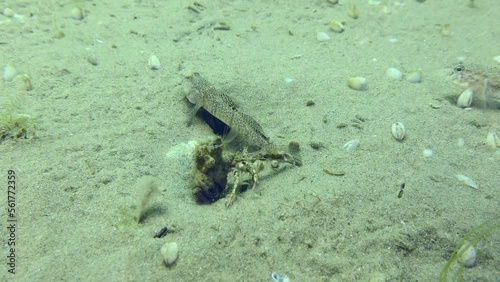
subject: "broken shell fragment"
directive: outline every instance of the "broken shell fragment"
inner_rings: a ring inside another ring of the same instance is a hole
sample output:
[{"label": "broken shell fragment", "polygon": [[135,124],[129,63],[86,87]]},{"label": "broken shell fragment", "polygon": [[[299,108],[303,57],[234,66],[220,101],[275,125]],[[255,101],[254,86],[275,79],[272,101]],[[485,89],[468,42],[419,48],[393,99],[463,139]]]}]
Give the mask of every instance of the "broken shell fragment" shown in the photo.
[{"label": "broken shell fragment", "polygon": [[9,82],[13,80],[18,74],[18,73],[15,67],[11,64],[7,64],[4,68],[2,76],[2,79],[7,82]]},{"label": "broken shell fragment", "polygon": [[342,33],[344,31],[344,27],[343,23],[340,22],[335,20],[332,20],[330,23],[330,28],[334,31],[338,33]]},{"label": "broken shell fragment", "polygon": [[488,132],[486,139],[486,143],[489,147],[493,148],[500,147],[500,140],[497,135],[496,132]]},{"label": "broken shell fragment", "polygon": [[405,138],[406,134],[405,128],[404,124],[400,122],[395,122],[397,123],[393,123],[391,128],[393,137],[397,140],[400,141],[401,141]]},{"label": "broken shell fragment", "polygon": [[417,70],[410,73],[406,76],[406,80],[411,83],[420,83],[422,80],[422,72],[419,70]]},{"label": "broken shell fragment", "polygon": [[348,151],[352,151],[356,150],[359,146],[360,145],[360,141],[357,139],[353,139],[355,140],[351,140],[344,144],[344,149],[346,149]]},{"label": "broken shell fragment", "polygon": [[473,90],[469,88],[469,89],[464,90],[459,96],[457,100],[457,106],[461,108],[465,108],[470,107],[473,97]]},{"label": "broken shell fragment", "polygon": [[455,175],[458,180],[462,182],[468,186],[472,188],[477,189],[479,188],[479,185],[474,181],[470,178],[464,175],[458,174],[456,175]]},{"label": "broken shell fragment", "polygon": [[368,89],[368,86],[367,79],[363,77],[355,76],[357,77],[352,77],[348,79],[348,86],[352,89],[360,91],[364,91]]},{"label": "broken shell fragment", "polygon": [[151,70],[159,70],[161,66],[159,59],[154,55],[153,55],[149,58],[148,63],[148,65]]},{"label": "broken shell fragment", "polygon": [[164,261],[167,266],[169,266],[173,265],[176,261],[178,257],[178,251],[179,253],[178,245],[175,241],[171,243],[165,243],[161,249],[161,253],[163,257]]}]

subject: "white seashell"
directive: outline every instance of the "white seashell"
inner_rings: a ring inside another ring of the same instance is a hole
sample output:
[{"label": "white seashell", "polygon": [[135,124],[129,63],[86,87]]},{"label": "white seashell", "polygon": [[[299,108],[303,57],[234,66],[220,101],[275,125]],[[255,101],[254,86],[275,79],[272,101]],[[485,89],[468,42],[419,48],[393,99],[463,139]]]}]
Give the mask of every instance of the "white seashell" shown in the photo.
[{"label": "white seashell", "polygon": [[159,70],[161,66],[159,59],[154,55],[153,55],[149,58],[148,63],[148,65],[151,70]]},{"label": "white seashell", "polygon": [[466,240],[459,250],[457,254],[459,255],[458,260],[459,263],[463,266],[469,268],[475,266],[476,262],[476,258],[477,254],[475,248],[467,241]]},{"label": "white seashell", "polygon": [[360,91],[364,91],[368,89],[368,86],[367,79],[363,77],[355,76],[357,77],[352,77],[348,79],[348,86],[352,89]]},{"label": "white seashell", "polygon": [[356,150],[359,146],[360,145],[360,141],[357,139],[353,139],[355,140],[351,140],[346,143],[345,143],[343,147],[348,151],[352,151]]},{"label": "white seashell", "polygon": [[420,83],[422,80],[422,72],[419,70],[417,70],[410,73],[406,76],[406,80],[412,83]]},{"label": "white seashell", "polygon": [[488,132],[486,139],[486,143],[489,147],[493,148],[500,147],[500,140],[497,135],[496,132]]},{"label": "white seashell", "polygon": [[391,130],[393,136],[396,140],[401,141],[405,138],[406,134],[405,128],[404,124],[400,122],[395,122],[397,123],[392,124]]},{"label": "white seashell", "polygon": [[178,257],[178,252],[179,252],[177,243],[176,242],[172,242],[172,243],[165,243],[161,249],[161,253],[163,257],[164,261],[167,266],[170,266],[175,263]]},{"label": "white seashell", "polygon": [[454,176],[459,180],[468,186],[472,188],[477,189],[479,188],[479,185],[472,180],[472,179],[468,177],[463,175],[458,174]]},{"label": "white seashell", "polygon": [[70,12],[70,17],[75,20],[82,20],[84,17],[84,10],[79,7],[74,7]]},{"label": "white seashell", "polygon": [[393,67],[389,68],[388,68],[385,73],[387,77],[391,78],[392,79],[398,80],[402,79],[403,76],[401,71],[395,68],[391,68]]},{"label": "white seashell", "polygon": [[465,108],[470,107],[473,97],[473,90],[469,88],[469,89],[464,90],[459,96],[457,100],[457,106],[461,108]]},{"label": "white seashell", "polygon": [[424,149],[423,152],[424,157],[431,157],[433,154],[433,150],[431,149]]},{"label": "white seashell", "polygon": [[3,11],[3,15],[7,17],[12,17],[14,14],[13,10],[9,8],[4,8]]},{"label": "white seashell", "polygon": [[316,37],[317,40],[321,42],[327,41],[330,40],[330,36],[327,33],[323,32],[317,32]]},{"label": "white seashell", "polygon": [[2,76],[3,80],[9,82],[13,80],[18,74],[17,70],[16,69],[13,65],[9,64],[7,64],[4,68]]}]

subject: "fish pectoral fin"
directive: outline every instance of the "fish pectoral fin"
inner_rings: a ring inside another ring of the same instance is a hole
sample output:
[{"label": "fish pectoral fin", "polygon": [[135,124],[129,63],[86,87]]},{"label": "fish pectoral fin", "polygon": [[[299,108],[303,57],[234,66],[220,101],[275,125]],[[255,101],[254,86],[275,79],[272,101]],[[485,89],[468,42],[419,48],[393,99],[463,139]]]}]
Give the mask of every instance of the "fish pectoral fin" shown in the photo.
[{"label": "fish pectoral fin", "polygon": [[202,106],[201,103],[197,103],[190,111],[188,115],[188,119],[187,124],[189,127],[192,123],[192,121],[194,117],[198,111]]}]

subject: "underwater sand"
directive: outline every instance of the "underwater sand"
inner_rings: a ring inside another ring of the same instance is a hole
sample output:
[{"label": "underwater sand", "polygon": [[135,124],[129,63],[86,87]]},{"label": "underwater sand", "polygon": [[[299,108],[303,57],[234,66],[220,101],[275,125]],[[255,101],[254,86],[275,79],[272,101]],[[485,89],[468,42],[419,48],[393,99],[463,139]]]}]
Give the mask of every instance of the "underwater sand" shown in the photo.
[{"label": "underwater sand", "polygon": [[[2,186],[2,262],[1,281],[271,281],[271,272],[289,276],[291,281],[436,281],[457,243],[474,227],[487,220],[500,217],[500,152],[485,145],[488,131],[500,132],[500,111],[475,108],[463,111],[454,104],[462,89],[451,82],[446,73],[458,63],[458,57],[489,70],[498,70],[500,20],[497,0],[476,1],[476,8],[469,8],[466,1],[386,1],[379,5],[369,5],[367,1],[357,1],[360,15],[358,20],[348,18],[345,5],[332,5],[322,1],[200,1],[199,14],[187,8],[193,1],[85,1],[85,18],[80,21],[69,18],[72,4],[61,6],[48,1],[2,1],[23,19],[0,16],[0,64],[11,64],[30,75],[34,89],[26,92],[19,82],[0,82],[3,101],[18,100],[16,112],[36,117],[36,137],[25,140],[8,138],[0,143],[1,184],[6,185],[8,168],[15,170],[17,177],[16,275],[8,274],[6,262],[7,248],[6,186]],[[275,144],[300,143],[303,165],[263,178],[255,189],[240,194],[231,208],[225,208],[225,198],[209,205],[197,205],[191,195],[191,159],[181,155],[174,159],[166,154],[175,146],[192,140],[203,141],[215,136],[209,127],[198,117],[189,128],[186,122],[191,106],[183,96],[183,73],[197,71],[217,88],[230,94],[245,112],[257,120]],[[500,275],[500,230],[477,243],[478,265],[464,271],[466,281],[496,281]],[[147,174],[156,177],[161,191],[153,198],[143,222],[137,225],[131,218],[139,196],[138,180]],[[391,80],[384,75],[388,67],[395,67],[406,73],[420,69],[424,77],[421,83]],[[166,268],[159,249],[167,242],[177,242],[180,252],[176,264]],[[346,86],[347,78],[357,75],[368,78],[368,91],[353,91]],[[391,123],[404,122],[408,137],[400,143],[391,136]],[[479,184],[479,189],[470,188],[456,179],[455,174],[467,175]],[[330,20],[345,21],[345,32],[338,34],[329,29]],[[148,69],[148,58],[154,53],[162,64],[158,71]],[[350,153],[342,146],[351,139],[360,139],[360,147]],[[152,238],[164,225],[173,230],[163,238]],[[332,39],[319,43],[315,33],[325,31]],[[322,171],[326,169],[346,171],[344,176],[331,176]],[[450,24],[451,34],[445,37],[440,31],[444,24]],[[325,144],[319,151],[309,147],[311,141]],[[60,39],[53,38],[58,27],[66,35]],[[423,149],[432,149],[434,155],[424,158]],[[402,198],[397,197],[402,182],[406,184]],[[231,30],[217,30],[223,21]],[[456,145],[460,137],[466,142],[462,148]],[[97,59],[98,65],[89,64],[88,57]],[[307,108],[306,101],[313,100],[315,105]]]}]

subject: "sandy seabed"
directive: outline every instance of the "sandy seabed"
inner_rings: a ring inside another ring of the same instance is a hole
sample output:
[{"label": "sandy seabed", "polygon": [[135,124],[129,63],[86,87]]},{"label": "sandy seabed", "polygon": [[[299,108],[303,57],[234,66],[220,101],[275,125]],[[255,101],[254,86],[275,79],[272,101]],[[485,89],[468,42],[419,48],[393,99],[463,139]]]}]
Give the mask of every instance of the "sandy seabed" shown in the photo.
[{"label": "sandy seabed", "polygon": [[[2,281],[271,281],[272,271],[289,277],[291,281],[435,281],[461,239],[478,224],[491,219],[500,220],[499,193],[500,152],[485,145],[488,132],[500,132],[500,110],[475,107],[467,111],[454,104],[462,89],[449,80],[450,71],[460,61],[490,71],[498,70],[499,63],[492,59],[500,54],[500,20],[497,0],[478,1],[473,9],[467,6],[468,1],[382,1],[343,1],[335,6],[324,1],[104,1],[84,1],[84,18],[78,21],[70,17],[75,4],[61,1],[3,1],[1,7],[13,10],[12,18],[0,14],[0,65],[12,64],[19,72],[29,74],[33,89],[27,92],[22,81],[0,82],[2,107],[33,118],[36,126],[23,140],[6,135],[0,144],[1,194]],[[300,143],[303,167],[291,167],[261,180],[256,188],[240,194],[232,207],[226,208],[224,199],[209,205],[197,205],[191,196],[191,159],[183,154],[172,157],[171,149],[192,140],[203,141],[215,136],[209,127],[198,117],[189,128],[186,123],[191,106],[183,96],[183,74],[196,71],[237,101],[243,111],[256,119],[275,144]],[[496,281],[500,275],[500,233],[498,229],[477,244],[477,266],[464,270],[465,281]],[[16,171],[15,275],[8,272],[9,238],[7,206],[7,170]],[[152,199],[143,222],[136,224],[130,217],[140,193],[137,181],[147,174],[157,178],[160,192]],[[406,74],[421,69],[423,80],[419,83],[389,79],[384,72],[392,66]],[[166,267],[159,249],[167,242],[178,242],[179,256],[174,266]],[[366,76],[370,88],[366,91],[353,91],[345,83],[352,76]],[[391,124],[399,121],[405,124],[407,136],[401,143],[391,136]],[[479,183],[479,189],[470,188],[455,177],[459,173]],[[337,34],[328,27],[331,20],[344,21],[345,31]],[[359,19],[347,16],[347,4],[357,2]],[[353,139],[361,140],[358,150],[346,151],[342,145]],[[148,60],[154,54],[162,64],[159,70],[148,69]],[[172,230],[164,238],[153,238],[165,226]],[[324,169],[345,171],[345,176],[328,175]],[[331,40],[317,41],[317,32],[326,32]],[[406,184],[402,198],[397,197],[402,182]],[[425,149],[432,149],[432,157],[422,155]],[[54,38],[57,31],[65,33],[62,38]],[[456,145],[461,137],[465,146]],[[324,145],[314,149],[310,143]]]}]

